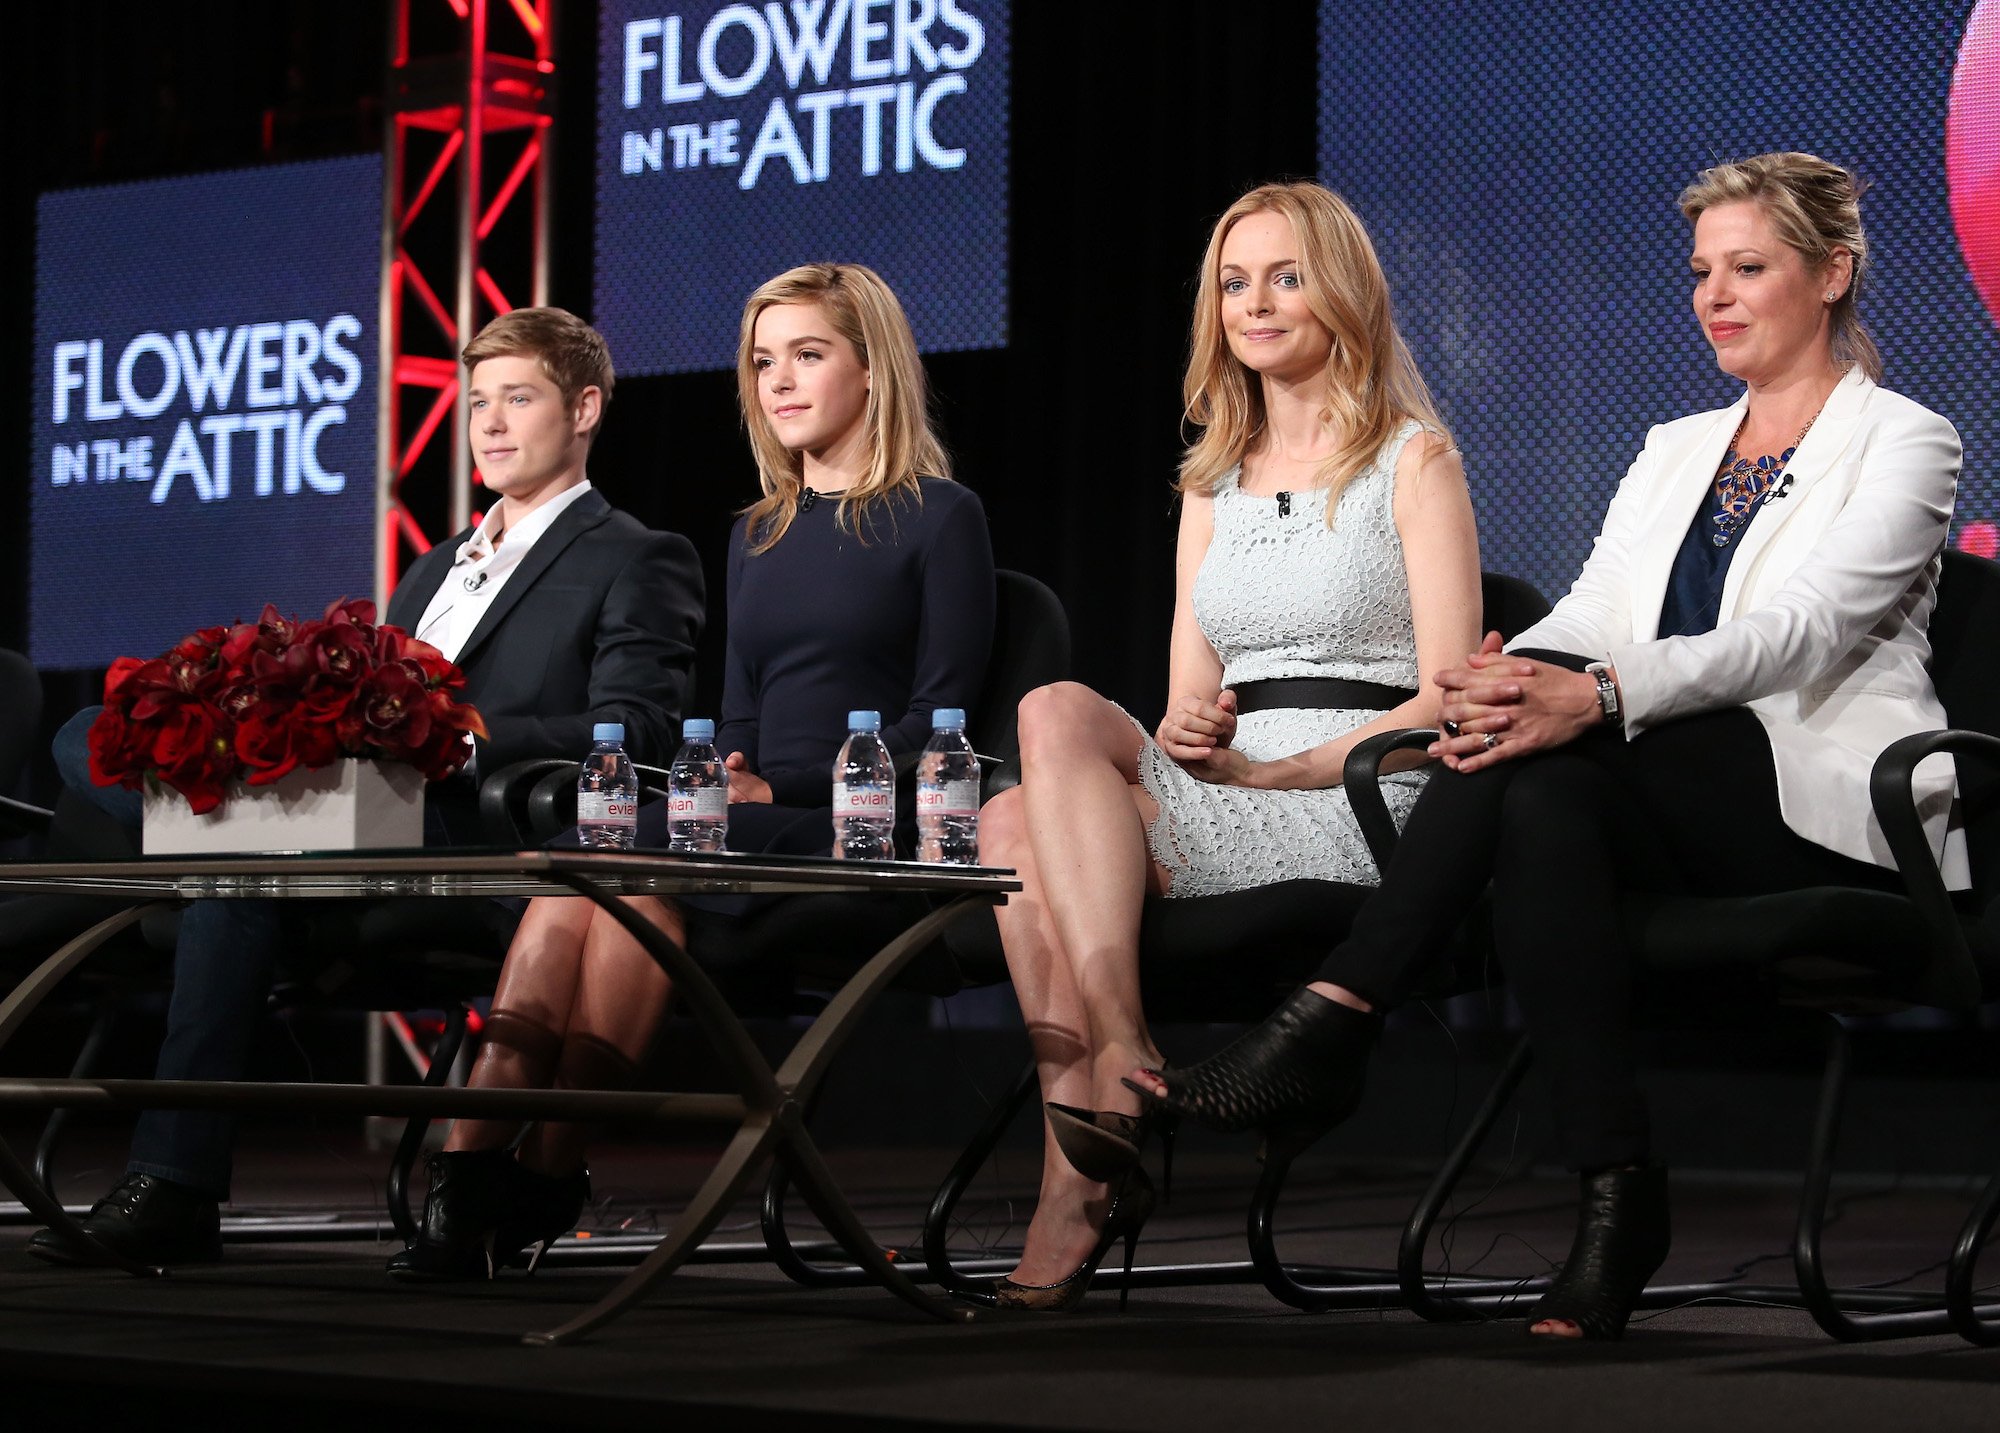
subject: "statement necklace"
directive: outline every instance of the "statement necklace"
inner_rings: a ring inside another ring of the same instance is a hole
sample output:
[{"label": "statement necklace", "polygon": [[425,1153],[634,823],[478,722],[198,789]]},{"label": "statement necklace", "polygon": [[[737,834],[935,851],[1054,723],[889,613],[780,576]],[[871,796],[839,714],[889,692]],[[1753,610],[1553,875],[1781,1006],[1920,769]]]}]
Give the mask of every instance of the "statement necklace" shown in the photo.
[{"label": "statement necklace", "polygon": [[1729,546],[1761,504],[1783,495],[1790,482],[1785,475],[1790,460],[1818,417],[1818,412],[1809,418],[1791,444],[1776,456],[1766,455],[1751,459],[1741,456],[1737,449],[1747,422],[1747,413],[1732,438],[1717,474],[1714,486],[1721,510],[1712,516],[1717,528],[1710,540],[1717,549]]}]

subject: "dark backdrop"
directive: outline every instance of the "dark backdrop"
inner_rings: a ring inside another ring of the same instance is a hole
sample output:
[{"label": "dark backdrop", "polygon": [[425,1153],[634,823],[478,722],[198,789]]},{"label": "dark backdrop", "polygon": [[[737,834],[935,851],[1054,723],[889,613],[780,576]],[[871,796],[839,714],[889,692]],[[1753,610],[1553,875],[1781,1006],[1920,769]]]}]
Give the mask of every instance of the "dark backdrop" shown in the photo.
[{"label": "dark backdrop", "polygon": [[[1164,696],[1175,510],[1170,486],[1180,442],[1179,388],[1195,269],[1211,220],[1243,188],[1276,176],[1310,176],[1315,164],[1315,7],[1307,0],[1263,0],[1222,6],[1017,4],[1014,14],[1011,341],[1005,349],[937,356],[928,361],[939,413],[959,474],[986,502],[999,563],[1041,576],[1066,600],[1076,634],[1076,673],[1153,722]],[[378,0],[224,0],[173,10],[135,5],[32,6],[29,63],[8,92],[13,145],[4,216],[13,235],[30,236],[40,189],[377,148],[387,6]],[[591,472],[611,498],[650,523],[686,531],[703,551],[716,593],[730,516],[755,494],[728,373],[621,381]],[[559,21],[563,103],[554,300],[587,313],[590,288],[595,5],[565,0]],[[0,500],[0,645],[24,641],[30,245],[10,242],[4,369],[13,433]],[[50,707],[58,716],[91,697],[96,676],[48,676]],[[717,705],[720,624],[705,655],[701,707]],[[824,257],[801,235],[798,261]]]}]

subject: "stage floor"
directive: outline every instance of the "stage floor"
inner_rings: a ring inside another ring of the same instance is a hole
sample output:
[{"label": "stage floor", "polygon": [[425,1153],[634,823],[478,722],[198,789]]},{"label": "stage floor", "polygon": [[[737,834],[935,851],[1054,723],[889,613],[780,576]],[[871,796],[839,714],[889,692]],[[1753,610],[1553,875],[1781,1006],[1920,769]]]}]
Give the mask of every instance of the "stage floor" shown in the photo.
[{"label": "stage floor", "polygon": [[[1742,1426],[1945,1430],[2000,1427],[2000,1356],[1945,1337],[1857,1347],[1831,1343],[1799,1311],[1714,1304],[1643,1314],[1619,1346],[1531,1342],[1517,1317],[1469,1327],[1432,1327],[1398,1311],[1304,1315],[1278,1306],[1258,1285],[1136,1289],[1122,1317],[1115,1292],[1096,1291],[1073,1316],[983,1316],[971,1327],[936,1327],[875,1289],[800,1290],[763,1262],[707,1263],[677,1275],[643,1307],[575,1348],[525,1349],[516,1336],[561,1322],[607,1290],[615,1273],[575,1262],[488,1284],[416,1289],[387,1284],[379,1270],[394,1245],[366,1225],[382,1158],[341,1137],[254,1140],[232,1213],[292,1221],[283,1242],[232,1242],[226,1262],[149,1282],[106,1271],[55,1270],[26,1256],[21,1221],[0,1224],[0,1400],[12,1428],[84,1426],[117,1417],[204,1416],[213,1426],[339,1428],[385,1414],[456,1429],[564,1426],[736,1428],[1028,1427],[1150,1430],[1322,1426],[1559,1430]],[[1789,1280],[1790,1182],[1688,1177],[1676,1184],[1676,1249],[1663,1278]],[[1385,1265],[1421,1176],[1416,1170],[1346,1168],[1334,1152],[1304,1164],[1283,1215],[1286,1259],[1338,1265]],[[1847,1283],[1896,1280],[1945,1257],[1970,1188],[1860,1180],[1847,1189],[1827,1246],[1834,1276]],[[1244,1258],[1240,1219],[1251,1175],[1247,1142],[1197,1144],[1140,1250],[1141,1263]],[[1460,1271],[1531,1275],[1565,1252],[1570,1187],[1557,1178],[1506,1181],[1457,1221],[1451,1257]],[[621,1145],[599,1154],[593,1228],[604,1252],[615,1234],[669,1215],[706,1166],[696,1153]],[[944,1150],[836,1155],[837,1172],[887,1246],[910,1240],[948,1155]],[[965,1206],[965,1251],[1018,1240],[1019,1188],[1033,1167],[1017,1150]],[[116,1141],[91,1137],[68,1188],[96,1193]],[[754,1241],[754,1211],[744,1207],[719,1238]]]}]

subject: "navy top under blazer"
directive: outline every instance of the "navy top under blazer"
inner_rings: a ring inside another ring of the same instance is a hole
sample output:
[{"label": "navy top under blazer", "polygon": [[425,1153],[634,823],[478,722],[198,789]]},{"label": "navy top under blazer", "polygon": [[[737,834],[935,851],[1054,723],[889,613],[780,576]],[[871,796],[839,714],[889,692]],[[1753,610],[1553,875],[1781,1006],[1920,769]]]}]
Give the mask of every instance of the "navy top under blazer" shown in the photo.
[{"label": "navy top under blazer", "polygon": [[934,708],[973,706],[983,682],[992,640],[996,598],[990,539],[982,504],[973,492],[949,480],[923,478],[920,495],[896,491],[856,530],[838,521],[839,501],[828,495],[801,509],[781,539],[765,552],[752,554],[745,518],[732,531],[727,566],[727,638],[719,753],[742,752],[750,769],[771,784],[774,804],[810,810],[830,805],[832,763],[847,735],[846,713],[859,708],[881,712],[884,741],[893,756],[920,749],[929,738]]},{"label": "navy top under blazer", "polygon": [[1712,490],[1690,525],[1671,569],[1657,629],[1658,637],[1693,636],[1714,630],[1731,561],[1737,544],[1733,539],[1719,546],[1714,540],[1723,503],[1719,494]]}]

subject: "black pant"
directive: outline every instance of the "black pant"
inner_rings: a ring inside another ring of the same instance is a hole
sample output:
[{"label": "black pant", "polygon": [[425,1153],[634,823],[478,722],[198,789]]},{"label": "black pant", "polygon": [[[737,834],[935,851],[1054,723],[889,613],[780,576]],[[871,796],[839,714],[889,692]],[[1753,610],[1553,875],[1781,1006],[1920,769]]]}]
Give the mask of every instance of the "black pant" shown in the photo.
[{"label": "black pant", "polygon": [[[1551,1087],[1560,1144],[1568,1165],[1583,1170],[1643,1163],[1650,1155],[1647,1110],[1636,1080],[1629,1031],[1634,971],[1619,919],[1619,890],[1743,896],[1827,885],[1897,889],[1894,873],[1820,847],[1788,829],[1780,815],[1774,765],[1765,731],[1751,712],[1737,708],[1671,722],[1630,740],[1596,730],[1563,747],[1465,775],[1439,768],[1416,804],[1378,893],[1363,907],[1348,938],[1329,955],[1316,978],[1347,987],[1377,1005],[1394,1005],[1415,976],[1435,964],[1490,880],[1497,954]],[[1535,657],[1581,666],[1579,659],[1535,652]]]}]

